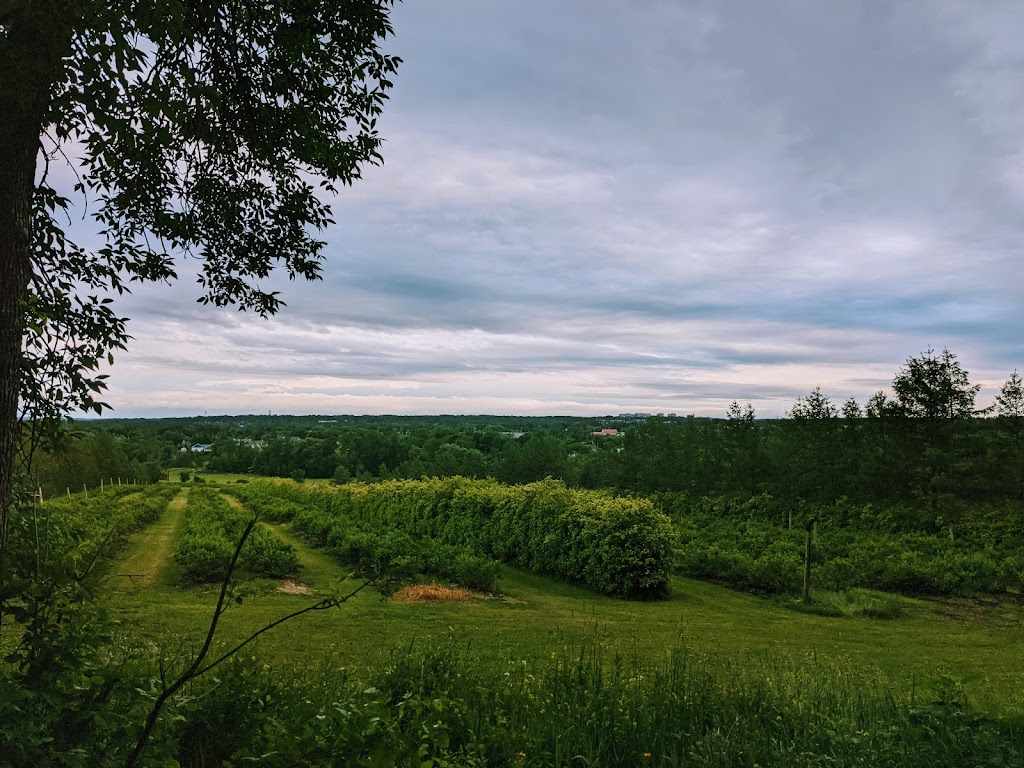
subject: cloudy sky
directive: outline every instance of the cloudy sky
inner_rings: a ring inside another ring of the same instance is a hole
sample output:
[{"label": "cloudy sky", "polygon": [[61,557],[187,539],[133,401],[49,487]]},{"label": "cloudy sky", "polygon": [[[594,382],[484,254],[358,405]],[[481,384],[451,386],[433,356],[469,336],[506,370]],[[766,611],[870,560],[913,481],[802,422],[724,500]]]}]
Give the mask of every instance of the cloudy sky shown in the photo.
[{"label": "cloudy sky", "polygon": [[140,291],[121,304],[135,342],[115,362],[108,399],[116,416],[192,415],[205,413],[436,413],[599,414],[641,411],[723,415],[730,400],[751,401],[760,416],[779,416],[816,384],[839,402],[887,387],[902,361],[931,347],[952,349],[982,388],[983,405],[1015,368],[1024,369],[1024,8],[1018,0],[687,2],[680,0],[409,0],[395,9],[391,50],[404,58],[383,123],[385,165],[337,198],[324,282],[283,285],[288,307],[272,321],[194,304],[199,288],[190,282]]}]

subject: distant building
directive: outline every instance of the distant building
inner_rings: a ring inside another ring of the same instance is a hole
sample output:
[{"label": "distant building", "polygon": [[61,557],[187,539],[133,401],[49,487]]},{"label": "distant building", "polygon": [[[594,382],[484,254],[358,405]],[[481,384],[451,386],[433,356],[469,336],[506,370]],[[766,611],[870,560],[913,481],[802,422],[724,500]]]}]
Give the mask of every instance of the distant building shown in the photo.
[{"label": "distant building", "polygon": [[619,431],[618,429],[610,428],[606,428],[598,431],[593,432],[593,435],[598,436],[621,436],[625,433]]},{"label": "distant building", "polygon": [[652,414],[639,412],[637,413],[625,413],[619,414],[616,420],[618,421],[633,422],[637,422],[644,421],[650,418]]},{"label": "distant building", "polygon": [[205,453],[212,452],[213,448],[213,444],[191,444],[189,451],[197,453]]}]

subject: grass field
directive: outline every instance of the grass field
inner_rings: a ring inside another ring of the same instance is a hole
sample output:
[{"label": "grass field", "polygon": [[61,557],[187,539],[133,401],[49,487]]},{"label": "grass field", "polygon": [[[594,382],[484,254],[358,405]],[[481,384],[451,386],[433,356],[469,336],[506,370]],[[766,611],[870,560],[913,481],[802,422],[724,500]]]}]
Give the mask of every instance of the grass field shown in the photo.
[{"label": "grass field", "polygon": [[[1019,604],[996,602],[906,600],[904,614],[897,619],[837,618],[797,612],[783,603],[692,580],[674,578],[667,601],[633,602],[599,596],[560,582],[506,567],[500,581],[500,595],[469,602],[400,603],[386,600],[369,588],[339,609],[305,615],[270,632],[258,641],[258,656],[275,664],[301,667],[330,657],[333,663],[359,669],[406,649],[456,644],[498,664],[512,659],[537,660],[575,653],[583,646],[600,647],[605,658],[625,657],[662,664],[681,645],[710,664],[755,678],[771,677],[772,670],[801,668],[833,676],[837,668],[876,682],[900,698],[927,698],[932,682],[945,678],[961,682],[970,700],[990,714],[1019,720],[1024,714],[1024,689],[1019,661],[1024,615]],[[104,600],[127,634],[137,640],[154,640],[169,654],[198,643],[216,599],[216,587],[179,587],[170,558],[185,499],[184,488],[157,523],[137,534],[109,572],[112,586]],[[277,581],[256,580],[239,585],[245,600],[225,614],[219,639],[230,642],[325,595],[349,591],[359,585],[328,553],[309,547],[281,525],[275,533],[297,547],[301,564],[300,580],[313,594],[280,594]]]}]

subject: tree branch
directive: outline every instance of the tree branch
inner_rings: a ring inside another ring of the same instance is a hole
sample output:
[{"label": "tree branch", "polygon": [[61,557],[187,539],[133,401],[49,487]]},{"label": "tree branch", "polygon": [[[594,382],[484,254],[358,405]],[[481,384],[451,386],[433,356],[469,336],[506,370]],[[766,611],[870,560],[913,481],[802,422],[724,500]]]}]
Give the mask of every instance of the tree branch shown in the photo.
[{"label": "tree branch", "polygon": [[326,598],[316,603],[282,617],[263,627],[208,664],[203,663],[212,645],[220,618],[226,609],[225,603],[233,574],[243,547],[258,521],[258,515],[254,515],[247,525],[236,546],[221,586],[220,593],[203,646],[189,667],[171,684],[167,685],[162,659],[160,665],[161,690],[152,707],[133,751],[125,763],[125,768],[135,768],[154,729],[161,711],[168,700],[187,684],[203,675],[228,659],[258,637],[285,622],[307,613],[339,607],[376,581],[372,579],[366,581],[345,596]]}]

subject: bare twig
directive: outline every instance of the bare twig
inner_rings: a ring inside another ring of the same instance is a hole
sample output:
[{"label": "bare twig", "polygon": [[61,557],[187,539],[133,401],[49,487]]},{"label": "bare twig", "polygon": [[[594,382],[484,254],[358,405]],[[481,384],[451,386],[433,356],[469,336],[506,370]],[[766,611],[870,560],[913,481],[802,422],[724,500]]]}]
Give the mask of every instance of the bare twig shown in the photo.
[{"label": "bare twig", "polygon": [[315,604],[311,605],[287,615],[267,625],[256,632],[214,661],[199,670],[198,675],[203,674],[226,660],[264,633],[283,623],[306,613],[340,607],[344,603],[354,597],[361,591],[372,584],[374,580],[368,580],[348,594],[340,598],[326,598]]},{"label": "bare twig", "polygon": [[154,702],[135,747],[125,763],[125,768],[135,768],[155,727],[162,708],[184,686],[227,660],[241,649],[266,632],[285,622],[307,613],[339,607],[371,584],[374,580],[368,580],[343,597],[330,597],[280,618],[260,629],[208,664],[203,665],[212,645],[220,618],[227,608],[226,601],[229,587],[242,549],[258,520],[257,514],[248,523],[236,546],[221,586],[220,593],[203,646],[187,669],[168,685],[162,658],[160,664],[160,681],[161,691]]},{"label": "bare twig", "polygon": [[161,693],[157,696],[144,724],[142,732],[132,752],[125,763],[126,768],[134,768],[143,752],[165,703],[190,681],[196,677],[212,644],[220,618],[225,609],[224,605],[231,579],[243,546],[254,528],[258,519],[255,515],[248,523],[233,552],[225,577],[222,582],[220,593],[203,646],[191,665],[172,683],[168,686],[163,678],[163,673],[161,669]]}]

